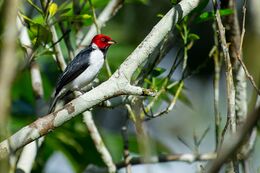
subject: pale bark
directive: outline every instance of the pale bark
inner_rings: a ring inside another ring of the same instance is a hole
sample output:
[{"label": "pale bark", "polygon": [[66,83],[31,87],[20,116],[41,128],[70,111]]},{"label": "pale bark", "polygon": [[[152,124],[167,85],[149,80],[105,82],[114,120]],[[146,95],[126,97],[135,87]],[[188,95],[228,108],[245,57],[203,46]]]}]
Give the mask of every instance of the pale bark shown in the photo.
[{"label": "pale bark", "polygon": [[173,28],[176,23],[194,9],[199,4],[200,0],[184,0],[175,6],[158,22],[147,36],[123,63],[115,73],[106,81],[95,88],[68,103],[61,109],[43,117],[24,127],[9,138],[10,146],[8,146],[8,139],[0,143],[0,158],[7,156],[10,152],[10,148],[15,151],[27,144],[52,131],[77,115],[94,106],[110,98],[120,95],[154,95],[154,93],[149,90],[130,85],[131,77],[135,71],[149,56],[169,31]]}]

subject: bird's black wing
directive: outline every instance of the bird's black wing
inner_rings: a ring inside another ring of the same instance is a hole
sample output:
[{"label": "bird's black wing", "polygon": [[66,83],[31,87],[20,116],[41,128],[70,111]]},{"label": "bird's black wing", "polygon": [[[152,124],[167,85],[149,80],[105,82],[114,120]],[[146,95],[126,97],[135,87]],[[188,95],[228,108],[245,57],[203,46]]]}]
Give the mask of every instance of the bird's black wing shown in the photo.
[{"label": "bird's black wing", "polygon": [[60,92],[62,88],[74,79],[78,77],[89,65],[89,59],[90,53],[93,49],[90,45],[89,47],[83,50],[79,53],[77,55],[68,65],[62,74],[57,83],[55,95],[56,95]]}]

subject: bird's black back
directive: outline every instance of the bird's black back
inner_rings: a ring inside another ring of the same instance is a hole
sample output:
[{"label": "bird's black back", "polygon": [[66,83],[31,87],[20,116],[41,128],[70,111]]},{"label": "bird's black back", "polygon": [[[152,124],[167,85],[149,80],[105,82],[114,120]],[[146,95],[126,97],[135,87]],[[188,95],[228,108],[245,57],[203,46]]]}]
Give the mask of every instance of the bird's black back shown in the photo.
[{"label": "bird's black back", "polygon": [[55,96],[60,92],[63,87],[76,78],[89,66],[89,58],[90,54],[93,49],[91,46],[90,46],[78,53],[76,57],[69,63],[59,79],[58,80],[56,88]]}]

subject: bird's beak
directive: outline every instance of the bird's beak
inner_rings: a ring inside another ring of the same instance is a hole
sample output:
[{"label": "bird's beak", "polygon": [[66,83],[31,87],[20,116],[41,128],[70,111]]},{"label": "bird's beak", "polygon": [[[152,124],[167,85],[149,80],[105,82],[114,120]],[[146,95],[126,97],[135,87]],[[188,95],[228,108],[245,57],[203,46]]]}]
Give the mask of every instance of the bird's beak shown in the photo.
[{"label": "bird's beak", "polygon": [[117,42],[113,40],[111,40],[107,42],[109,45],[116,44]]}]

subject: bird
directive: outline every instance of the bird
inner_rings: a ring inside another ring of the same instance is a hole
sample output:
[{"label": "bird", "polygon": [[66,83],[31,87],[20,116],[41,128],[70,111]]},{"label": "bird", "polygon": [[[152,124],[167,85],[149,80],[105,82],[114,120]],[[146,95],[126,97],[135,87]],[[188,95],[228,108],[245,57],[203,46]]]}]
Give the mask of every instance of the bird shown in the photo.
[{"label": "bird", "polygon": [[113,40],[108,36],[103,34],[96,34],[93,38],[89,46],[88,46],[77,54],[75,58],[69,63],[59,78],[57,82],[55,93],[53,98],[49,107],[49,113],[52,112],[58,100],[65,96],[68,92],[79,91],[82,93],[82,88],[87,85],[91,83],[95,78],[101,69],[104,63],[108,48],[117,42]]}]

